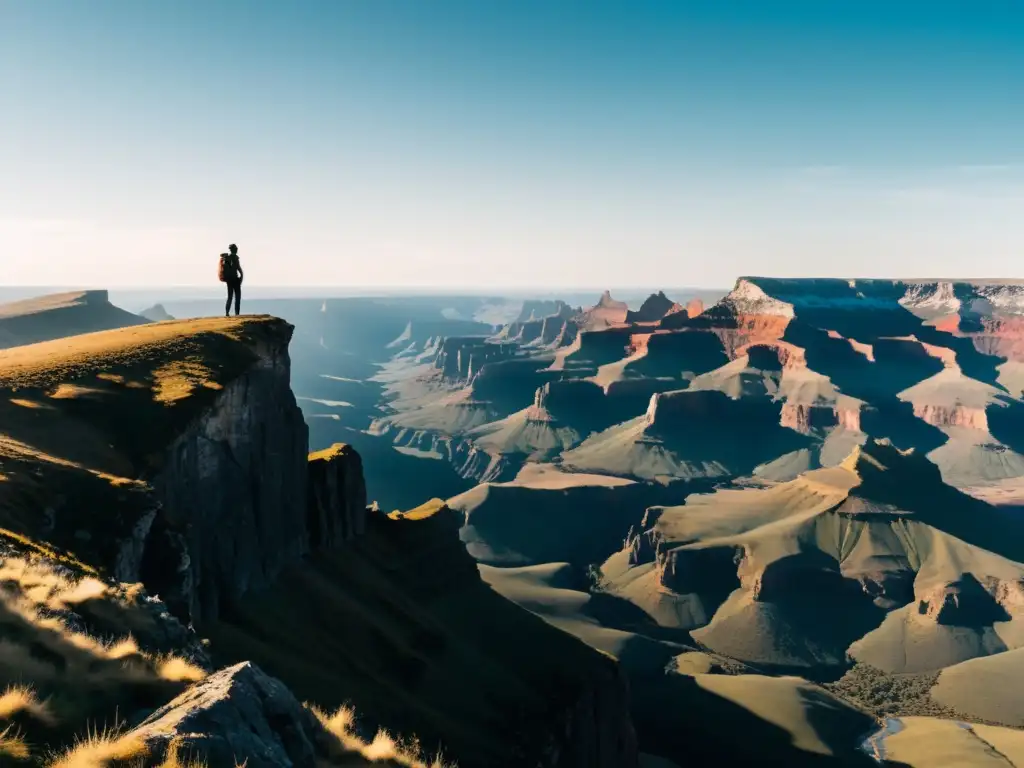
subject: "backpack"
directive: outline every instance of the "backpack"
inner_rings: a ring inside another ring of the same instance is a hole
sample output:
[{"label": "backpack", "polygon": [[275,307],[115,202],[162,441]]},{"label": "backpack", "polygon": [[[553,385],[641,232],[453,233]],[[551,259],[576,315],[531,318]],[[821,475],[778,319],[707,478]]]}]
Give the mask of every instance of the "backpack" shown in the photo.
[{"label": "backpack", "polygon": [[231,258],[229,254],[221,254],[218,267],[218,280],[221,282],[228,282],[229,278],[236,276],[237,272],[231,262]]}]

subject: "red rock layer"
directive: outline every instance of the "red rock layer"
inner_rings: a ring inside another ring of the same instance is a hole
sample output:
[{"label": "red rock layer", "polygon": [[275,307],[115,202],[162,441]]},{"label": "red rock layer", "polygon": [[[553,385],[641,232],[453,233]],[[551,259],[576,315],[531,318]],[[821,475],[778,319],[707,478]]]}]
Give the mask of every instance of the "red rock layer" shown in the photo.
[{"label": "red rock layer", "polygon": [[817,428],[828,428],[836,425],[835,411],[831,408],[824,408],[803,404],[784,403],[781,410],[780,421],[781,426],[806,434]]},{"label": "red rock layer", "polygon": [[1024,317],[1010,316],[987,318],[981,321],[981,330],[960,334],[970,337],[976,349],[983,354],[991,355],[1017,362],[1024,361]]},{"label": "red rock layer", "polygon": [[861,431],[861,412],[859,407],[855,408],[836,408],[837,425],[849,430]]},{"label": "red rock layer", "polygon": [[938,427],[965,427],[988,431],[988,425],[987,416],[984,408],[972,408],[958,405],[954,406],[945,406],[925,404],[914,405],[914,415],[931,425]]},{"label": "red rock layer", "polygon": [[[785,333],[791,318],[775,315],[738,315],[736,319],[735,327],[711,327],[711,332],[718,336],[721,341],[726,352],[730,359],[735,359],[742,354],[746,347],[755,344],[767,344],[781,339]],[[707,317],[706,313],[700,317]]]},{"label": "red rock layer", "polygon": [[785,403],[781,409],[780,425],[805,434],[810,432],[814,429],[822,429],[836,426],[851,430],[857,431],[861,430],[860,419],[860,412],[858,408],[839,408],[831,406],[820,406],[801,404]]}]

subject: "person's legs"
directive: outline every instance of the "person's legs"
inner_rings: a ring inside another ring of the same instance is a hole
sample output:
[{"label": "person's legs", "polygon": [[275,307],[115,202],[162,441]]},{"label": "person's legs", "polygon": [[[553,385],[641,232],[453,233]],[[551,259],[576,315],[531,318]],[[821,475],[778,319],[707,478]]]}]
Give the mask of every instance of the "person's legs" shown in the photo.
[{"label": "person's legs", "polygon": [[236,316],[240,314],[240,310],[241,288],[242,284],[240,280],[235,284],[234,289],[235,313]]},{"label": "person's legs", "polygon": [[231,281],[227,281],[226,284],[227,294],[227,298],[225,308],[225,316],[229,316],[233,295],[233,284]]}]

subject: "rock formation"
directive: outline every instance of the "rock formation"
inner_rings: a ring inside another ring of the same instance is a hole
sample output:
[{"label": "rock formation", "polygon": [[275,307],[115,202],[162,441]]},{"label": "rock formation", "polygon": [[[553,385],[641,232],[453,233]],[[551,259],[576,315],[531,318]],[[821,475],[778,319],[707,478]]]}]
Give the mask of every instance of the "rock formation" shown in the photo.
[{"label": "rock formation", "polygon": [[111,304],[106,290],[89,290],[49,295],[0,305],[0,349],[45,341],[62,337],[148,323],[148,318],[130,313]]},{"label": "rock formation", "polygon": [[328,736],[314,714],[304,707],[281,682],[268,676],[251,663],[241,663],[221,670],[190,689],[148,717],[131,735],[146,744],[149,759],[156,765],[179,750],[210,766],[233,766],[241,756],[245,756],[247,766],[255,768],[277,768],[284,765],[299,768],[313,768],[326,758]]},{"label": "rock formation", "polygon": [[330,448],[310,454],[309,458],[308,511],[307,528],[310,534],[310,545],[313,550],[336,548],[344,542],[364,533],[366,524],[366,491],[361,458],[350,446],[336,444]]},{"label": "rock formation", "polygon": [[170,315],[162,304],[158,303],[138,313],[140,317],[142,317],[153,322],[158,322],[176,319]]},{"label": "rock formation", "polygon": [[[162,550],[176,540],[184,543],[185,549],[177,554],[180,564],[175,570],[188,586],[174,585],[168,594],[183,591],[188,611],[181,616],[198,623],[217,619],[223,606],[230,606],[251,589],[266,588],[285,565],[298,561],[310,551],[310,540],[322,541],[332,539],[331,521],[307,517],[307,428],[290,389],[290,363],[287,350],[291,326],[268,326],[269,334],[252,347],[256,358],[243,374],[226,385],[209,408],[166,448],[152,483],[159,509],[144,547],[139,573],[118,573],[124,581],[142,580],[159,570],[147,563],[154,556],[163,564],[171,553]],[[307,521],[322,526],[318,531],[307,528]]]},{"label": "rock formation", "polygon": [[625,323],[649,323],[658,321],[674,310],[678,312],[679,306],[666,296],[664,292],[659,292],[648,297],[637,311],[626,311]]},{"label": "rock formation", "polygon": [[[378,723],[392,723],[439,746],[454,744],[460,765],[635,768],[637,757],[625,686],[613,662],[486,589],[457,534],[462,517],[440,504],[389,516],[368,509],[360,456],[346,445],[307,455],[307,430],[289,385],[291,325],[268,316],[168,322],[10,350],[0,357],[5,439],[0,445],[0,537],[17,551],[71,564],[76,574],[97,573],[108,584],[137,582],[182,621],[158,611],[159,621],[194,639],[180,639],[179,653],[197,644],[186,623],[210,635],[212,656],[224,660],[243,647],[275,665],[298,642],[300,659],[314,654],[302,622],[346,615],[346,630],[371,642],[352,645],[326,663],[319,676],[342,682],[329,688],[329,697],[362,691],[356,704]],[[154,766],[179,746],[207,757],[211,766],[248,758],[250,765],[358,765],[370,752],[341,753],[321,720],[300,706],[285,686],[306,684],[297,664],[276,672],[282,683],[243,662],[212,675],[145,719],[131,714],[133,730],[115,743]],[[441,695],[446,685],[462,685],[481,715],[470,731],[491,730],[484,745],[460,730],[461,704]],[[501,644],[490,640],[443,603],[453,595],[501,626]],[[265,638],[282,631],[279,647],[240,643],[241,630],[225,629],[253,614]],[[300,611],[290,623],[276,623],[259,607],[281,596],[281,604]],[[290,585],[307,577],[339,602],[309,605],[310,587],[293,593]],[[154,690],[181,688],[181,672],[143,654],[140,661],[175,677]],[[409,635],[408,645],[390,651],[380,626]],[[461,664],[490,676],[494,690],[476,689]],[[393,702],[381,692],[401,684],[420,701]],[[377,666],[381,690],[365,685],[358,669]],[[550,647],[554,655],[542,661],[519,652],[534,645]],[[176,635],[148,630],[139,636],[158,644]],[[188,680],[203,678],[207,669],[187,667]],[[413,684],[425,668],[442,677]],[[352,614],[343,614],[359,598],[368,601]],[[71,610],[51,621],[79,621]],[[395,757],[393,765],[418,765],[414,759]],[[68,439],[53,439],[63,429],[73,430]],[[208,666],[204,651],[193,656]]]}]

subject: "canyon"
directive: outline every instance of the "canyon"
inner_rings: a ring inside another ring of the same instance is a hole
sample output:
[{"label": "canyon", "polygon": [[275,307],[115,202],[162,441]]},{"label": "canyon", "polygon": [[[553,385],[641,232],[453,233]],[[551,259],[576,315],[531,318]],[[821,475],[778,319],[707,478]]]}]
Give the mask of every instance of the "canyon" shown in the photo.
[{"label": "canyon", "polygon": [[[9,684],[24,682],[25,658],[34,657],[33,696],[54,698],[58,718],[26,705],[12,721],[31,741],[72,750],[86,723],[121,714],[121,731],[107,744],[156,767],[186,748],[212,766],[245,754],[251,765],[429,765],[434,755],[462,766],[662,766],[732,762],[772,765],[928,765],[937,739],[953,752],[984,743],[1012,756],[1024,746],[1015,676],[1024,576],[1019,510],[1024,490],[1020,335],[1024,287],[1010,281],[806,280],[745,277],[719,296],[658,292],[621,301],[607,291],[590,307],[556,299],[516,302],[466,297],[254,300],[258,315],[222,320],[201,302],[162,301],[159,312],[120,310],[101,292],[66,294],[0,307],[0,391],[0,520],[6,637],[22,650],[0,669]],[[99,668],[122,669],[95,695]],[[989,680],[990,693],[980,697],[973,675]]]}]

